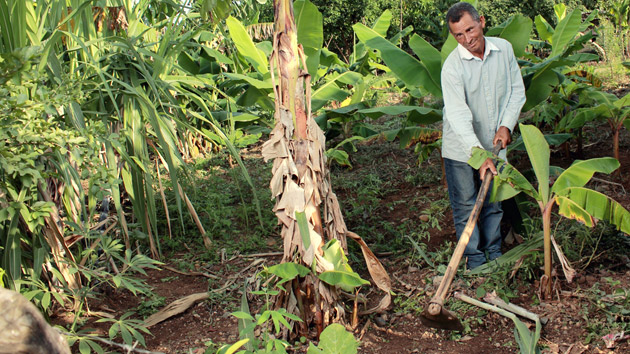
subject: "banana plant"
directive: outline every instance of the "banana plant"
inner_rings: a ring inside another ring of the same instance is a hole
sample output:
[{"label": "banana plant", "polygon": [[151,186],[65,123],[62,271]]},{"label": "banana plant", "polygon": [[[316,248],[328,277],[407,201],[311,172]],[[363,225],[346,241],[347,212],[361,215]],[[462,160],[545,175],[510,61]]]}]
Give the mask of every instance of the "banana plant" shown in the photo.
[{"label": "banana plant", "polygon": [[[535,126],[520,124],[519,128],[532,166],[537,180],[537,188],[516,169],[504,161],[499,169],[500,173],[495,177],[491,197],[496,201],[506,200],[522,192],[536,200],[541,212],[543,221],[544,270],[543,285],[546,298],[550,298],[552,287],[551,274],[552,264],[551,241],[551,216],[554,205],[558,205],[558,213],[562,216],[579,221],[585,225],[591,227],[601,220],[611,223],[624,233],[630,234],[630,213],[617,202],[603,194],[585,186],[596,172],[609,174],[619,167],[619,163],[616,159],[608,157],[577,161],[560,173],[553,183],[551,178],[550,153],[549,146],[542,133]],[[469,163],[477,169],[488,156],[488,153],[480,150],[475,151]]]},{"label": "banana plant", "polygon": [[543,61],[531,55],[529,61],[522,62],[522,70],[523,78],[526,88],[526,94],[527,100],[523,108],[524,111],[528,111],[542,102],[546,101],[549,96],[564,79],[563,68],[577,63],[599,59],[596,54],[574,54],[593,38],[593,34],[589,31],[582,35],[596,17],[597,11],[592,12],[583,22],[581,10],[575,9],[567,14],[565,4],[557,4],[554,8],[558,23],[554,29],[540,14],[535,19],[536,28],[543,45],[551,48],[548,56]]},{"label": "banana plant", "polygon": [[608,14],[613,20],[613,24],[615,27],[617,34],[620,34],[623,29],[627,27],[630,17],[630,0],[615,0],[611,2],[610,10]]},{"label": "banana plant", "polygon": [[619,135],[624,126],[628,129],[630,129],[630,120],[627,118],[630,117],[630,94],[627,94],[621,98],[609,93],[604,92],[600,90],[587,91],[586,100],[594,106],[589,110],[599,118],[607,121],[613,133],[613,157],[619,161]]},{"label": "banana plant", "polygon": [[[275,304],[300,317],[303,321],[298,329],[299,335],[308,336],[308,328],[315,328],[318,336],[329,323],[343,321],[345,315],[337,287],[342,285],[337,276],[349,275],[338,271],[348,270],[341,264],[335,264],[326,258],[327,254],[341,254],[334,250],[347,252],[347,236],[351,237],[359,243],[368,262],[368,268],[378,287],[385,291],[386,295],[378,308],[385,308],[390,302],[391,282],[383,267],[359,236],[347,230],[337,198],[332,189],[325,153],[325,135],[312,116],[310,84],[305,54],[302,46],[298,45],[298,36],[292,0],[276,0],[274,4],[275,24],[272,55],[269,60],[275,100],[275,126],[262,148],[262,154],[265,161],[274,160],[270,188],[273,196],[276,200],[274,211],[279,221],[284,248],[283,263],[294,262],[314,271],[310,274],[294,278],[284,292],[279,293]],[[336,241],[325,246],[324,239]]]}]

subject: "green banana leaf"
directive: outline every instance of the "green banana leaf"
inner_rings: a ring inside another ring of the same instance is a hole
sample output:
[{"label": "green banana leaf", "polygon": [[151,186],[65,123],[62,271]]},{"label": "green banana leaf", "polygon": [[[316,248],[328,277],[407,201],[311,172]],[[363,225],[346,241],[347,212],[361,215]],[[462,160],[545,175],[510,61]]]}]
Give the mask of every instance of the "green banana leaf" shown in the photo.
[{"label": "green banana leaf", "polygon": [[447,39],[443,45],[441,49],[441,51],[442,63],[443,63],[451,52],[456,48],[458,44],[455,38],[449,32]]},{"label": "green banana leaf", "polygon": [[613,105],[618,109],[620,109],[626,107],[630,105],[630,94],[626,94],[626,95],[619,99],[614,102]]},{"label": "green banana leaf", "polygon": [[262,50],[258,49],[243,26],[242,23],[235,18],[231,16],[226,19],[226,22],[230,35],[235,44],[238,51],[252,66],[258,73],[265,74],[269,72],[269,65],[267,59]]},{"label": "green banana leaf", "polygon": [[580,28],[582,20],[581,11],[577,10],[574,10],[560,21],[556,27],[552,36],[552,51],[550,55],[552,57],[557,55],[561,55],[564,51],[575,38]]},{"label": "green banana leaf", "polygon": [[298,39],[298,43],[302,44],[304,48],[321,49],[323,42],[323,38],[322,15],[314,4],[307,0],[298,0],[294,2],[294,10]]},{"label": "green banana leaf", "polygon": [[590,227],[598,220],[603,220],[615,225],[617,229],[627,234],[630,234],[630,213],[620,204],[601,193],[587,188],[579,187],[572,187],[562,190],[556,198],[556,202],[559,207],[559,213],[564,216],[570,218],[575,219]]},{"label": "green banana leaf", "polygon": [[213,58],[219,63],[229,65],[234,65],[234,61],[217,50],[209,47],[203,46],[203,54],[206,54],[209,58]]},{"label": "green banana leaf", "polygon": [[409,117],[409,121],[420,124],[430,124],[441,120],[442,114],[440,110],[438,110],[426,107],[410,106],[382,106],[380,107],[376,107],[358,110],[357,112],[365,115],[372,119],[377,119],[384,115],[389,115],[393,116],[405,113],[414,114],[413,117]]},{"label": "green banana leaf", "polygon": [[347,71],[338,75],[331,75],[329,79],[323,84],[318,87],[313,93],[311,97],[312,102],[311,109],[314,112],[320,109],[331,101],[342,101],[348,97],[351,94],[349,90],[340,88],[338,83],[354,85],[363,78],[360,74],[352,71]]},{"label": "green banana leaf", "polygon": [[364,285],[368,285],[371,283],[366,280],[361,278],[357,273],[353,272],[334,270],[329,271],[325,271],[318,275],[319,279],[328,284],[334,286],[338,286],[347,291],[350,291],[357,287]]},{"label": "green banana leaf", "polygon": [[[560,123],[564,123],[565,129],[578,129],[584,126],[588,122],[593,121],[601,117],[606,115],[609,111],[606,106],[601,105],[595,107],[581,108],[572,112],[564,117]],[[566,122],[562,122],[562,121],[566,120]]]},{"label": "green banana leaf", "polygon": [[530,35],[532,30],[532,20],[520,14],[518,14],[513,16],[504,23],[489,30],[486,35],[491,36],[497,36],[507,40],[512,44],[513,50],[516,57],[521,57],[525,54],[525,50],[529,42]]},{"label": "green banana leaf", "polygon": [[542,201],[545,205],[549,200],[549,166],[550,152],[549,147],[542,133],[535,126],[529,125],[519,124],[519,126],[528,155],[536,176],[539,185],[538,188],[538,193],[541,199],[538,201]]},{"label": "green banana leaf", "polygon": [[591,179],[595,172],[597,172],[609,174],[618,168],[620,164],[617,160],[611,157],[605,157],[601,158],[596,158],[583,161],[578,161],[574,163],[559,176],[551,188],[551,193],[560,193],[563,189],[573,187],[583,187]]},{"label": "green banana leaf", "polygon": [[567,56],[567,59],[576,63],[585,63],[593,61],[599,61],[600,58],[599,55],[591,53],[579,53]]},{"label": "green banana leaf", "polygon": [[534,20],[537,31],[540,39],[548,42],[553,45],[552,38],[554,32],[554,28],[548,23],[546,19],[540,15],[537,15]]},{"label": "green banana leaf", "polygon": [[243,81],[259,89],[263,90],[267,89],[268,90],[273,88],[273,86],[270,77],[266,76],[265,80],[260,80],[253,77],[245,74],[229,73],[224,73],[223,75],[235,81]]},{"label": "green banana leaf", "polygon": [[528,111],[547,99],[551,93],[560,82],[560,74],[554,71],[553,68],[557,66],[562,66],[562,63],[559,59],[546,63],[547,65],[529,75],[523,75],[523,79],[526,87],[526,102],[523,107],[523,111]]},{"label": "green banana leaf", "polygon": [[312,77],[316,77],[317,71],[319,67],[322,47],[323,43],[323,24],[322,15],[314,4],[307,0],[298,0],[294,2],[294,13],[298,38],[298,43],[302,44],[306,57],[307,70]]},{"label": "green banana leaf", "polygon": [[[574,136],[571,134],[563,133],[561,134],[545,134],[544,137],[549,145],[555,146],[559,145],[572,138]],[[519,137],[518,139],[508,146],[508,151],[526,151],[525,146],[523,142],[522,137]]]},{"label": "green banana leaf", "polygon": [[543,245],[543,236],[541,232],[510,250],[494,261],[486,263],[465,273],[466,275],[475,276],[482,274],[496,273],[501,266],[508,264],[514,264],[520,259],[534,253],[539,252]]},{"label": "green banana leaf", "polygon": [[429,43],[421,37],[415,34],[414,34],[409,41],[409,45],[415,54],[420,58],[421,62],[425,67],[432,81],[432,84],[441,88],[441,67],[442,65],[440,52]]},{"label": "green banana leaf", "polygon": [[[496,176],[492,185],[491,194],[491,200],[496,201],[500,201],[508,199],[522,192],[524,192],[538,200],[538,194],[536,190],[527,179],[517,170],[511,165],[501,160],[498,166],[499,174]],[[492,152],[479,148],[474,148],[471,158],[468,160],[468,164],[477,170],[487,158],[493,158]]]},{"label": "green banana leaf", "polygon": [[290,281],[298,276],[303,277],[312,272],[310,269],[302,265],[296,263],[290,262],[285,262],[270,267],[266,269],[266,271],[279,277],[282,280],[276,285],[279,285],[287,281]]},{"label": "green banana leaf", "polygon": [[377,19],[372,27],[373,30],[380,35],[380,36],[385,37],[387,36],[387,32],[391,24],[392,14],[390,10],[386,9]]},{"label": "green banana leaf", "polygon": [[419,86],[424,88],[430,93],[437,97],[441,97],[441,89],[431,78],[430,74],[425,66],[418,60],[393,44],[389,41],[381,36],[375,31],[359,23],[352,26],[357,36],[368,48],[380,51],[381,57],[389,69],[410,88]]}]

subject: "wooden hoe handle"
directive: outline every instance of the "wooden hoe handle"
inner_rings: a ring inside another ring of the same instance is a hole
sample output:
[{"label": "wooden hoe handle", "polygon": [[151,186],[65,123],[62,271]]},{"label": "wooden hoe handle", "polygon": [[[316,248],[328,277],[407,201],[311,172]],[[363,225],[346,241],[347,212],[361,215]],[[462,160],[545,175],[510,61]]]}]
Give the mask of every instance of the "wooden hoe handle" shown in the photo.
[{"label": "wooden hoe handle", "polygon": [[[428,313],[435,316],[439,315],[447,292],[452,282],[458,266],[470,238],[471,234],[474,229],[493,176],[488,170],[485,175],[472,211],[465,227],[460,237],[444,275],[442,280],[435,294],[430,301],[428,308]],[[501,148],[500,140],[493,148],[493,154],[497,155]]]}]

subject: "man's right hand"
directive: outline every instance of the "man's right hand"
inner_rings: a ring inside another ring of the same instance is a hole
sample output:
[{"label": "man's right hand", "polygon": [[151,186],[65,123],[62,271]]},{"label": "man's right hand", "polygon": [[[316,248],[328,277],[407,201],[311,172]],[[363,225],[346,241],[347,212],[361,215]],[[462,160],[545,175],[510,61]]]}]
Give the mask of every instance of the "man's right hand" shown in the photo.
[{"label": "man's right hand", "polygon": [[493,160],[489,158],[488,157],[480,167],[479,169],[480,179],[483,180],[486,173],[491,173],[496,176],[498,173],[494,164]]}]

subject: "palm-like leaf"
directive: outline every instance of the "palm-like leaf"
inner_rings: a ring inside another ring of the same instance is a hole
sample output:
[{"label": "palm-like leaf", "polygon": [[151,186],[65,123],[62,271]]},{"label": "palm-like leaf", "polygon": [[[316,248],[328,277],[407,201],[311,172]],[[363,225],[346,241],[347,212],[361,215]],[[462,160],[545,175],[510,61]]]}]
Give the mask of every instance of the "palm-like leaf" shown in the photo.
[{"label": "palm-like leaf", "polygon": [[580,10],[574,10],[560,21],[554,31],[552,38],[553,45],[551,55],[552,57],[563,53],[563,52],[574,39],[580,27],[582,18]]},{"label": "palm-like leaf", "polygon": [[546,204],[549,199],[549,164],[550,152],[549,147],[542,133],[536,128],[532,126],[520,124],[520,130],[523,136],[523,141],[526,147],[528,155],[537,178],[538,184],[538,193],[541,201]]},{"label": "palm-like leaf", "polygon": [[564,216],[583,222],[586,226],[593,226],[595,220],[603,220],[614,225],[620,230],[626,234],[630,234],[630,213],[617,202],[611,199],[607,196],[599,192],[587,188],[579,187],[572,187],[562,190],[556,198],[556,201],[559,207],[559,213]]},{"label": "palm-like leaf", "polygon": [[227,17],[226,23],[229,29],[231,37],[235,44],[238,51],[254,68],[258,72],[262,74],[268,73],[268,67],[269,65],[266,57],[262,51],[256,47],[242,24],[238,20],[233,17]]},{"label": "palm-like leaf", "polygon": [[407,53],[380,35],[376,31],[361,24],[355,24],[353,27],[358,38],[370,48],[379,50],[381,58],[390,69],[409,87],[423,87],[432,94],[439,97],[441,96],[441,88],[431,79],[431,75],[425,65],[417,59]]},{"label": "palm-like leaf", "polygon": [[611,173],[619,167],[619,163],[616,159],[608,157],[598,158],[583,161],[579,161],[573,164],[563,172],[560,175],[552,186],[551,193],[555,193],[560,194],[563,189],[571,187],[583,187],[593,177],[594,173],[598,172],[607,174]]},{"label": "palm-like leaf", "polygon": [[[551,209],[554,203],[559,206],[559,213],[566,217],[578,220],[588,226],[593,226],[596,220],[604,220],[613,224],[619,229],[626,233],[630,232],[630,213],[618,203],[598,192],[583,187],[592,177],[595,172],[609,173],[618,168],[619,164],[614,158],[600,158],[577,162],[561,173],[551,189],[549,187],[550,180],[549,147],[543,135],[535,126],[519,124],[525,146],[539,184],[537,193],[528,181],[508,164],[495,180],[493,194],[498,201],[517,194],[522,191],[531,196],[538,202],[543,218],[545,262],[545,274],[548,280],[551,276]],[[476,152],[471,161],[480,165],[485,152]],[[547,282],[546,290],[546,296],[550,296],[551,290],[551,282]]]}]

